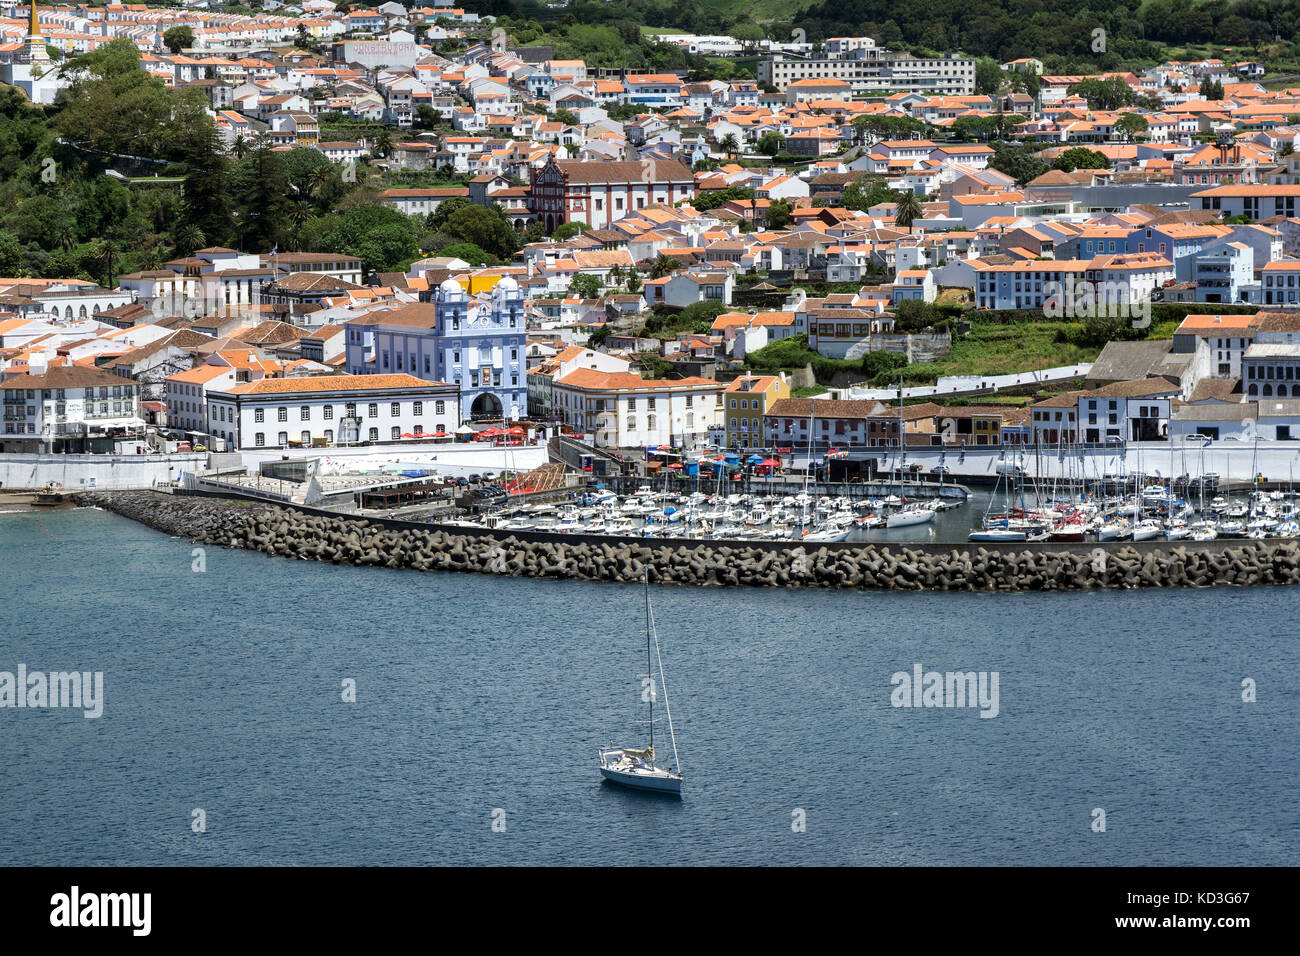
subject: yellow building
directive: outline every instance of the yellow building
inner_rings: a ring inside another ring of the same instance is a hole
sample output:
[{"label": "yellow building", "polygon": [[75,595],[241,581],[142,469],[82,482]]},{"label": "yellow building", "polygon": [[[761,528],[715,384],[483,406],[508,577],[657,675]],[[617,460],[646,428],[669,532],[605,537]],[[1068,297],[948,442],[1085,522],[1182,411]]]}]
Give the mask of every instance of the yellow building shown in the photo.
[{"label": "yellow building", "polygon": [[762,430],[763,416],[775,401],[791,397],[790,385],[776,376],[762,376],[746,375],[736,379],[728,385],[724,392],[724,422],[727,448],[763,447]]}]

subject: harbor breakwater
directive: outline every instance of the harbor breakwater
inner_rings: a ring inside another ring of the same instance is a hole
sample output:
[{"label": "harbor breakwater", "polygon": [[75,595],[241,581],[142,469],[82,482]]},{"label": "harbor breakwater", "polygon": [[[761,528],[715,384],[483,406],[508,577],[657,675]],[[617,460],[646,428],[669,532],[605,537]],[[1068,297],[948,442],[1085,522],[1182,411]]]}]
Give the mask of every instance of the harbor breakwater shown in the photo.
[{"label": "harbor breakwater", "polygon": [[805,545],[794,542],[749,542],[604,539],[594,536],[490,533],[364,518],[243,500],[140,491],[78,494],[77,504],[97,506],[198,544],[255,550],[274,556],[396,569],[453,571],[635,583],[648,573],[652,582],[702,586],[806,587],[908,590],[1063,590],[1110,588],[1238,586],[1300,583],[1300,544],[1293,540],[1218,542],[1207,548],[1170,543],[1099,547],[1091,545],[921,546],[844,543]]}]

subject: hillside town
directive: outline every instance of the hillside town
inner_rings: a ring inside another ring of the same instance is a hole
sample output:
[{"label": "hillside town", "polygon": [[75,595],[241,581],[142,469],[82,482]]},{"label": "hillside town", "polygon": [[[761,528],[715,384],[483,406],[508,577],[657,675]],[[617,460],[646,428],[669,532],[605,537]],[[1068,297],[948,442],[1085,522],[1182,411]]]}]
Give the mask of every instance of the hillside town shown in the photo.
[{"label": "hillside town", "polygon": [[[1061,445],[1203,439],[1289,440],[1300,423],[1300,165],[1292,143],[1300,127],[1300,87],[1271,89],[1257,61],[1166,62],[1142,73],[1048,76],[1032,58],[1001,64],[997,91],[976,94],[976,61],[956,56],[923,59],[891,52],[869,37],[759,44],[755,79],[693,82],[683,75],[596,67],[515,42],[488,19],[444,3],[413,10],[396,3],[344,12],[329,0],[268,4],[256,16],[221,12],[208,2],[31,7],[0,3],[0,78],[37,104],[54,104],[78,75],[59,64],[127,40],[145,72],[171,90],[200,90],[225,151],[319,154],[346,180],[379,182],[371,201],[443,230],[451,211],[480,206],[520,237],[509,255],[489,255],[463,235],[399,264],[325,248],[202,246],[129,272],[106,271],[111,283],[63,274],[0,277],[0,388],[5,396],[0,451],[137,453],[185,448],[231,450],[464,440],[489,427],[534,439],[564,433],[601,452],[726,449],[790,456],[795,450]],[[998,367],[952,361],[982,328],[1056,322],[1068,363],[1019,351]],[[724,39],[666,33],[658,41],[723,56],[741,53]],[[323,126],[358,122],[357,139],[326,139]],[[142,180],[110,164],[104,174],[138,189]]]}]

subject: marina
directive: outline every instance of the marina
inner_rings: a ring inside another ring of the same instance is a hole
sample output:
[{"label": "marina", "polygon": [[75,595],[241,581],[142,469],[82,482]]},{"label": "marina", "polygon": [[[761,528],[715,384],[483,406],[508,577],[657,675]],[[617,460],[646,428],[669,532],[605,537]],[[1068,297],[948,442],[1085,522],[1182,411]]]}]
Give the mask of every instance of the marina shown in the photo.
[{"label": "marina", "polygon": [[922,485],[902,483],[878,488],[886,494],[860,495],[814,493],[776,494],[698,490],[687,493],[645,480],[631,494],[621,495],[597,483],[571,493],[567,499],[513,503],[508,489],[473,515],[440,521],[441,525],[494,531],[673,539],[834,542],[844,541],[1035,542],[1212,541],[1218,539],[1300,538],[1300,511],[1293,491],[1221,487],[1216,476],[1173,482],[1114,477],[1074,487],[1052,482],[1045,487],[1011,474],[987,492],[948,484],[946,495],[916,493]]}]

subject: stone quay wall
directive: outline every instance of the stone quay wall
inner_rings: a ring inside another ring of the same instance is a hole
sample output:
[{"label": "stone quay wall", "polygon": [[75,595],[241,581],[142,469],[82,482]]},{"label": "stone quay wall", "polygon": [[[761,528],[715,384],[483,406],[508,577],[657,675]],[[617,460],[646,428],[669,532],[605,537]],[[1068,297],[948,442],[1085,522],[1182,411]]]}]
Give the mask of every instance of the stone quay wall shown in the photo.
[{"label": "stone quay wall", "polygon": [[1138,545],[1024,544],[951,546],[898,544],[690,541],[498,532],[379,519],[364,519],[313,509],[221,497],[131,491],[77,494],[78,504],[98,506],[157,529],[205,545],[242,548],[290,558],[396,569],[492,573],[515,576],[635,583],[648,574],[651,582],[701,586],[803,587],[960,591],[1067,590],[1111,588],[1237,586],[1300,583],[1300,544],[1292,540],[1210,542],[1203,544],[1144,542]]}]

